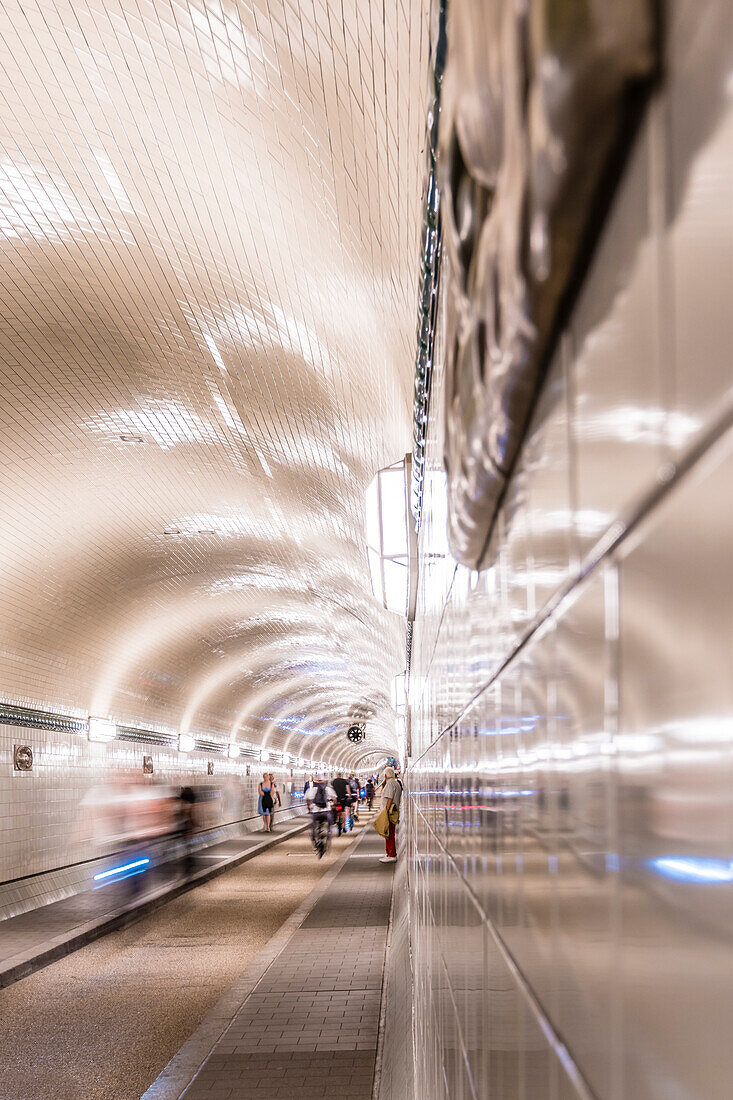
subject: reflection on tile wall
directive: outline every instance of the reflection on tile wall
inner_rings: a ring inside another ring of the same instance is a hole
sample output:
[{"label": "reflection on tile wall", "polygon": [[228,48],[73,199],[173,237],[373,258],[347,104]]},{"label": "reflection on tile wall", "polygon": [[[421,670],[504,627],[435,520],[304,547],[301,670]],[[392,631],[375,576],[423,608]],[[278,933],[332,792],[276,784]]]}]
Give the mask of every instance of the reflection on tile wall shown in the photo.
[{"label": "reflection on tile wall", "polygon": [[[491,567],[475,576],[450,563],[442,537],[443,482],[436,471],[426,488],[420,608],[413,641],[411,696],[413,737],[406,833],[415,998],[416,1097],[563,1100],[580,1097],[724,1100],[731,1092],[733,1049],[726,1038],[733,1012],[733,517],[732,509],[733,228],[730,181],[733,176],[733,13],[727,3],[670,4],[668,82],[648,113],[568,331],[561,340],[493,540]],[[440,371],[432,394],[431,467],[440,470]]]}]

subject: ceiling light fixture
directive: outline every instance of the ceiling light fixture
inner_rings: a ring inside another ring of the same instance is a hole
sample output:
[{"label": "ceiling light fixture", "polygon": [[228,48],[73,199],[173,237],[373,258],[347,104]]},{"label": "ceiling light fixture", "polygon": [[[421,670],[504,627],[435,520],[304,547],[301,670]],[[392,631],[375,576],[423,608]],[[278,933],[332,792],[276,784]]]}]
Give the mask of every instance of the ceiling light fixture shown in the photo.
[{"label": "ceiling light fixture", "polygon": [[414,620],[417,594],[417,546],[415,522],[409,504],[412,458],[407,454],[404,459],[379,471],[367,489],[366,500],[366,536],[368,560],[373,593],[387,609],[407,617],[410,621]]},{"label": "ceiling light fixture", "polygon": [[407,708],[407,675],[405,671],[396,676],[392,682],[392,688],[391,692],[393,709],[398,716],[405,716]]},{"label": "ceiling light fixture", "polygon": [[187,733],[180,733],[178,740],[178,750],[183,753],[187,753],[193,751],[195,747],[195,738],[191,735]]},{"label": "ceiling light fixture", "polygon": [[117,728],[116,723],[108,719],[102,717],[90,716],[88,720],[88,740],[94,742],[109,742],[114,740],[117,735]]},{"label": "ceiling light fixture", "polygon": [[241,749],[239,744],[233,742],[229,743],[228,750],[228,757],[231,759],[235,759],[239,757],[241,752]]}]

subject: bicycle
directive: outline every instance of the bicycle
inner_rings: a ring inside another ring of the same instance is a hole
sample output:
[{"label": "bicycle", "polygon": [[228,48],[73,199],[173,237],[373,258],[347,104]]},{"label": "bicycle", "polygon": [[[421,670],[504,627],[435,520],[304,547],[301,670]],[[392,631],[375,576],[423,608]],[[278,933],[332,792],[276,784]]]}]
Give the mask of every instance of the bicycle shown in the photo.
[{"label": "bicycle", "polygon": [[337,834],[339,837],[346,831],[346,817],[345,806],[338,802],[334,807],[334,817],[337,830]]},{"label": "bicycle", "polygon": [[330,823],[326,814],[322,814],[314,815],[312,826],[312,832],[313,846],[320,860],[327,852],[330,845]]}]

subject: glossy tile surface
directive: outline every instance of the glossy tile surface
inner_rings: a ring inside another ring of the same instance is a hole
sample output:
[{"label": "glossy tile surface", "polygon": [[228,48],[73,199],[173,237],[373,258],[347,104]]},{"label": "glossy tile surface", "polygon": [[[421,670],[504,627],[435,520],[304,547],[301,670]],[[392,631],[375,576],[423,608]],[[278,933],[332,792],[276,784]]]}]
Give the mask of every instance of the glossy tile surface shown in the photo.
[{"label": "glossy tile surface", "polygon": [[[490,569],[476,576],[455,570],[450,586],[429,584],[438,566],[424,564],[414,640],[411,690],[413,752],[406,809],[414,970],[416,1077],[420,1096],[537,1100],[714,1100],[729,1095],[733,1069],[727,1031],[733,1011],[731,773],[733,615],[731,493],[733,481],[733,352],[726,270],[733,243],[730,192],[733,164],[730,5],[670,3],[667,78],[643,122],[566,331],[562,334],[493,535]],[[423,562],[436,545],[435,526],[444,504],[434,490],[422,533]],[[442,457],[439,425],[431,425],[428,452],[438,490]]]},{"label": "glossy tile surface", "polygon": [[[622,872],[619,954],[623,1016],[624,1088],[627,1095],[667,1096],[667,1079],[676,1081],[681,1095],[721,1098],[729,1094],[733,1055],[726,1037],[733,1008],[733,964],[730,951],[733,932],[733,758],[733,599],[728,567],[733,539],[733,512],[722,504],[729,500],[733,475],[733,438],[725,438],[681,484],[620,556],[619,728],[617,746],[619,859]],[[696,552],[701,543],[708,547],[703,558]]]}]

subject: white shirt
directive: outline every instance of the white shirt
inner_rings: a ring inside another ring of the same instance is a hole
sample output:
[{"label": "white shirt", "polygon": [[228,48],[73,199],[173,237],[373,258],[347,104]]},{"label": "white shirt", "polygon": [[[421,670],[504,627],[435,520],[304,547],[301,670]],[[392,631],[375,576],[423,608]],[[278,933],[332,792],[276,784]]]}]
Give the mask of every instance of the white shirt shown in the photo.
[{"label": "white shirt", "polygon": [[385,781],[382,791],[382,808],[386,807],[388,800],[391,799],[395,807],[399,810],[402,793],[402,789],[396,778],[390,778]]},{"label": "white shirt", "polygon": [[[318,788],[318,784],[311,784],[308,789],[305,796],[309,812],[326,812],[329,807],[321,807],[313,805]],[[335,790],[328,784],[325,787],[325,793],[326,799],[335,802],[337,797]]]}]

